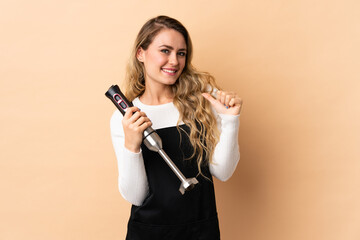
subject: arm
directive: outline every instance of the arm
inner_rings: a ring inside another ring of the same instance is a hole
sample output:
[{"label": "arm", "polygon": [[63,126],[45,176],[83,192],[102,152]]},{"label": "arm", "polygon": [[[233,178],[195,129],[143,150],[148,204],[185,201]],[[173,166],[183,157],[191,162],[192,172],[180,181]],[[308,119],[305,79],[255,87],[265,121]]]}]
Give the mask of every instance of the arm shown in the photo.
[{"label": "arm", "polygon": [[119,190],[122,196],[128,201],[134,205],[138,206],[142,204],[148,192],[148,184],[141,149],[137,154],[125,148],[125,139],[124,132],[122,124],[122,119],[123,117],[117,109],[112,116],[110,123],[112,141],[116,156],[118,165],[118,184]]},{"label": "arm", "polygon": [[211,174],[217,178],[222,181],[226,181],[231,177],[235,170],[239,160],[240,156],[238,141],[239,119],[239,115],[229,115],[221,114],[218,116],[219,128],[221,132],[219,141],[216,146],[214,152],[212,162],[210,165],[210,170]]},{"label": "arm", "polygon": [[232,175],[240,158],[238,140],[239,118],[242,106],[242,101],[235,93],[218,91],[216,93],[216,99],[212,97],[209,93],[205,93],[201,94],[212,104],[213,111],[217,118],[219,130],[221,132],[219,141],[215,148],[212,162],[209,167],[212,175],[222,181],[228,180]]}]

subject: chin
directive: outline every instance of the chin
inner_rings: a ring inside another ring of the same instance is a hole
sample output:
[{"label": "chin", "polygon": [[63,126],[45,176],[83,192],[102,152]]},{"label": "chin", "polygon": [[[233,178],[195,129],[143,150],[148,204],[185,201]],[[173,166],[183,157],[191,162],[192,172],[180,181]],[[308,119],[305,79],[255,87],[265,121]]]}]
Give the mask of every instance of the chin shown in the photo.
[{"label": "chin", "polygon": [[173,80],[171,79],[170,81],[169,79],[162,82],[167,85],[174,85],[177,81],[177,79]]},{"label": "chin", "polygon": [[177,82],[176,81],[174,82],[169,82],[165,84],[171,86],[173,85]]}]

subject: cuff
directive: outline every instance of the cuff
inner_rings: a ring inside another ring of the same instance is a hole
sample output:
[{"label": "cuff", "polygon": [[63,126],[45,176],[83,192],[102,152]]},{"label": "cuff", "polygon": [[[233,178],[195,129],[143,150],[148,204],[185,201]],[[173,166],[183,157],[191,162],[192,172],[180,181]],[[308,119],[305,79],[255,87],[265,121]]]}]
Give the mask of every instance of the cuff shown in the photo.
[{"label": "cuff", "polygon": [[239,120],[240,114],[238,115],[220,114],[219,115],[219,116],[221,120],[221,129],[224,130],[226,129],[231,130],[235,130],[239,128]]},{"label": "cuff", "polygon": [[142,153],[141,147],[140,150],[138,153],[135,153],[129,150],[124,146],[123,149],[124,147],[123,155],[124,153],[124,159],[130,159],[132,160],[141,159]]}]

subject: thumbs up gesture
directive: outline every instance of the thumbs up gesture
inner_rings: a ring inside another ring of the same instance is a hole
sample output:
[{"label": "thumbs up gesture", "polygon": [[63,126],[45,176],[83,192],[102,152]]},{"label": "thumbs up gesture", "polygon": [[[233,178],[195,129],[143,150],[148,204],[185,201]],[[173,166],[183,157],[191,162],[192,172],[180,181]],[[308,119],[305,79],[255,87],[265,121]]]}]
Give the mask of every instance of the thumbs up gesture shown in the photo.
[{"label": "thumbs up gesture", "polygon": [[237,96],[236,93],[232,92],[221,91],[217,91],[216,94],[216,98],[215,98],[211,95],[208,93],[202,93],[202,96],[206,98],[211,104],[217,112],[218,114],[239,115],[241,111],[243,101],[242,100],[242,99]]}]

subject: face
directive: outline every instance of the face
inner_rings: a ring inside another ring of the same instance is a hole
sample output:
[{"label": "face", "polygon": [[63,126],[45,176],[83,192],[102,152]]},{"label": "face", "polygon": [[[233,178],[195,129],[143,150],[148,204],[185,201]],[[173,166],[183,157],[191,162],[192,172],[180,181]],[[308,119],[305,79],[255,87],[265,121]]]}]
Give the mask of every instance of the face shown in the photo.
[{"label": "face", "polygon": [[137,53],[137,57],[139,61],[143,63],[145,68],[145,84],[160,85],[165,85],[169,86],[174,84],[177,80],[181,74],[184,68],[186,61],[186,44],[183,35],[175,30],[171,29],[163,29],[156,35],[152,42],[148,47],[147,50],[139,49]]}]

